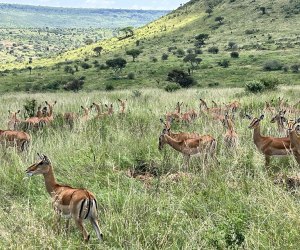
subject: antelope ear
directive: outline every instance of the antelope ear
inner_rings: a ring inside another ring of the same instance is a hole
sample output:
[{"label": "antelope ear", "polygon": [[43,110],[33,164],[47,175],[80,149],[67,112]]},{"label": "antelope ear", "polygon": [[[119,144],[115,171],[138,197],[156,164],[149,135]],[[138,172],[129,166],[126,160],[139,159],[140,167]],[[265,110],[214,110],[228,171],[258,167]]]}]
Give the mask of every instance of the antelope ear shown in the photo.
[{"label": "antelope ear", "polygon": [[43,155],[42,155],[38,153],[37,152],[38,157],[42,160],[43,160]]},{"label": "antelope ear", "polygon": [[285,110],[281,113],[285,114],[286,112],[286,110]]},{"label": "antelope ear", "polygon": [[58,103],[57,102],[57,100],[56,102],[55,100],[53,106]]},{"label": "antelope ear", "polygon": [[17,113],[20,113],[21,111],[22,110],[18,110]]},{"label": "antelope ear", "polygon": [[45,101],[45,104],[48,105],[48,103],[49,102]]},{"label": "antelope ear", "polygon": [[160,122],[164,124],[165,124],[162,118],[160,118]]},{"label": "antelope ear", "polygon": [[262,114],[259,119],[259,120],[263,120],[264,119],[264,115]]},{"label": "antelope ear", "polygon": [[83,108],[85,107],[81,106],[82,109],[85,109]]},{"label": "antelope ear", "polygon": [[106,107],[108,107],[106,103],[105,106]]},{"label": "antelope ear", "polygon": [[123,102],[119,99],[118,100],[119,102]]},{"label": "antelope ear", "polygon": [[51,161],[50,160],[46,155],[42,154],[43,158],[43,161],[48,164],[51,164]]},{"label": "antelope ear", "polygon": [[11,112],[9,109],[8,111],[9,115]]}]

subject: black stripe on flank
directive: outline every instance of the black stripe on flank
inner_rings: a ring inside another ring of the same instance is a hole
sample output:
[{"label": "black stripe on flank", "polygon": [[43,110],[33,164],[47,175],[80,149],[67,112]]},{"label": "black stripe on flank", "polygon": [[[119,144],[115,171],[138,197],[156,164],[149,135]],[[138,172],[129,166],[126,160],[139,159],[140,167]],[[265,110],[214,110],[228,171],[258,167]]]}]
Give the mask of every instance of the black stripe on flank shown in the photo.
[{"label": "black stripe on flank", "polygon": [[88,202],[88,209],[85,217],[83,218],[86,219],[87,219],[88,215],[89,215],[91,206],[91,201],[89,197]]},{"label": "black stripe on flank", "polygon": [[98,205],[96,199],[94,199],[95,204],[96,206],[96,210],[98,210]]},{"label": "black stripe on flank", "polygon": [[82,215],[83,208],[85,201],[85,199],[84,199],[81,204],[80,210],[79,213],[79,218],[82,218],[81,213]]}]

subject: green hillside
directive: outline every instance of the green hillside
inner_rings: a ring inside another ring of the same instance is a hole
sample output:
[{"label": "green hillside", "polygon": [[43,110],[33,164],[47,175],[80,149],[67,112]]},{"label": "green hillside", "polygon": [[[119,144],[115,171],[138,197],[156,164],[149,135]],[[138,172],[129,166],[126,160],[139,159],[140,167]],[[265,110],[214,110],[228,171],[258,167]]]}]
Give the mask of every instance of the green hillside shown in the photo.
[{"label": "green hillside", "polygon": [[5,28],[41,28],[45,27],[66,28],[116,28],[130,26],[139,27],[168,13],[168,11],[162,10],[134,10],[112,9],[85,9],[69,8],[49,7],[12,4],[0,4],[0,27]]},{"label": "green hillside", "polygon": [[[298,12],[299,6],[298,1],[286,0],[278,2],[267,0],[253,2],[249,0],[234,1],[209,0],[205,1],[192,1],[173,12],[141,28],[135,30],[134,36],[126,39],[113,38],[78,49],[67,52],[57,57],[38,60],[34,59],[32,64],[16,63],[1,65],[2,70],[24,68],[24,70],[5,71],[1,76],[2,90],[10,90],[18,85],[18,90],[23,90],[25,85],[27,90],[47,89],[47,85],[55,80],[58,85],[62,85],[73,77],[86,76],[84,89],[104,89],[108,84],[116,88],[150,86],[156,86],[163,87],[166,83],[167,74],[171,69],[176,68],[186,71],[191,67],[189,62],[184,62],[183,58],[189,53],[198,53],[197,57],[203,60],[194,70],[193,76],[197,81],[199,86],[242,86],[247,82],[258,78],[274,76],[284,84],[299,84],[299,48],[300,20]],[[116,57],[124,57],[128,62],[126,67],[119,75],[117,80],[113,71],[104,67],[107,60]],[[205,41],[205,45],[200,48],[195,47],[195,36],[200,34],[208,34],[209,38]],[[130,56],[126,56],[126,51],[133,48],[140,49],[143,53],[133,63]],[[79,68],[72,76],[64,71],[64,64]],[[103,46],[103,51],[101,57],[97,57],[93,51],[96,46]],[[239,58],[231,58],[230,53],[234,51],[239,53]],[[88,69],[80,68],[83,62],[88,64],[92,67]],[[27,69],[28,65],[33,68],[31,76]],[[163,54],[167,54],[168,60],[161,60]],[[134,74],[134,79],[128,79],[128,73]],[[212,13],[207,14],[209,8]],[[210,53],[216,51],[217,47],[218,53]],[[119,37],[125,36],[119,33]]]}]

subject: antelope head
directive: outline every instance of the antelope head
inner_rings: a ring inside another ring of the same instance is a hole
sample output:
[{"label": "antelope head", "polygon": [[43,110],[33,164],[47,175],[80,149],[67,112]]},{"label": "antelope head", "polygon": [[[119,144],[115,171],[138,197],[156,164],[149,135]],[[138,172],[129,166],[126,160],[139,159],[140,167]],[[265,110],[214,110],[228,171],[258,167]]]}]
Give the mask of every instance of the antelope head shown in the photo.
[{"label": "antelope head", "polygon": [[159,144],[158,149],[161,150],[162,150],[165,144],[167,143],[165,138],[164,135],[169,133],[170,131],[170,129],[163,129],[163,130],[160,136],[159,137]]},{"label": "antelope head", "polygon": [[[257,128],[259,125],[260,121],[264,119],[264,115],[262,115],[258,118],[253,118],[248,128],[253,129]],[[249,118],[250,116],[248,117],[248,115],[245,115]]]},{"label": "antelope head", "polygon": [[29,177],[34,176],[32,175],[44,174],[48,173],[51,167],[51,162],[47,156],[38,153],[39,160],[35,163],[31,165],[31,166],[27,168],[26,173]]},{"label": "antelope head", "polygon": [[11,120],[17,120],[17,114],[18,114],[22,111],[18,110],[17,112],[12,112],[9,110],[8,110],[10,117]]}]

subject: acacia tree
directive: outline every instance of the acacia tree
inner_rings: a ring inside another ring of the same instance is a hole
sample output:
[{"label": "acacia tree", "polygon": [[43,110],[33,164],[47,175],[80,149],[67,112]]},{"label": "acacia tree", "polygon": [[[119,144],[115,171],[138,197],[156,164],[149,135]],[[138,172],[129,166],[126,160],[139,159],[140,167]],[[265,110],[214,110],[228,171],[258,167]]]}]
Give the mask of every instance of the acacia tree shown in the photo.
[{"label": "acacia tree", "polygon": [[122,70],[122,69],[126,67],[127,61],[124,59],[120,57],[117,58],[108,60],[107,59],[106,63],[109,68],[112,68],[115,73],[116,74]]},{"label": "acacia tree", "polygon": [[126,54],[130,56],[132,56],[133,60],[134,63],[135,61],[135,59],[143,52],[141,50],[137,49],[133,49],[126,51]]},{"label": "acacia tree", "polygon": [[103,49],[103,47],[99,46],[97,47],[96,47],[92,50],[98,55],[96,56],[101,56],[101,53]]},{"label": "acacia tree", "polygon": [[200,48],[205,45],[205,41],[209,38],[209,35],[207,34],[202,33],[200,34],[195,37],[196,41],[194,45],[196,46],[194,47]]},{"label": "acacia tree", "polygon": [[130,26],[128,27],[127,27],[120,29],[120,31],[125,33],[125,37],[128,38],[126,37],[130,37],[134,35],[134,31],[133,30],[134,28]]}]

